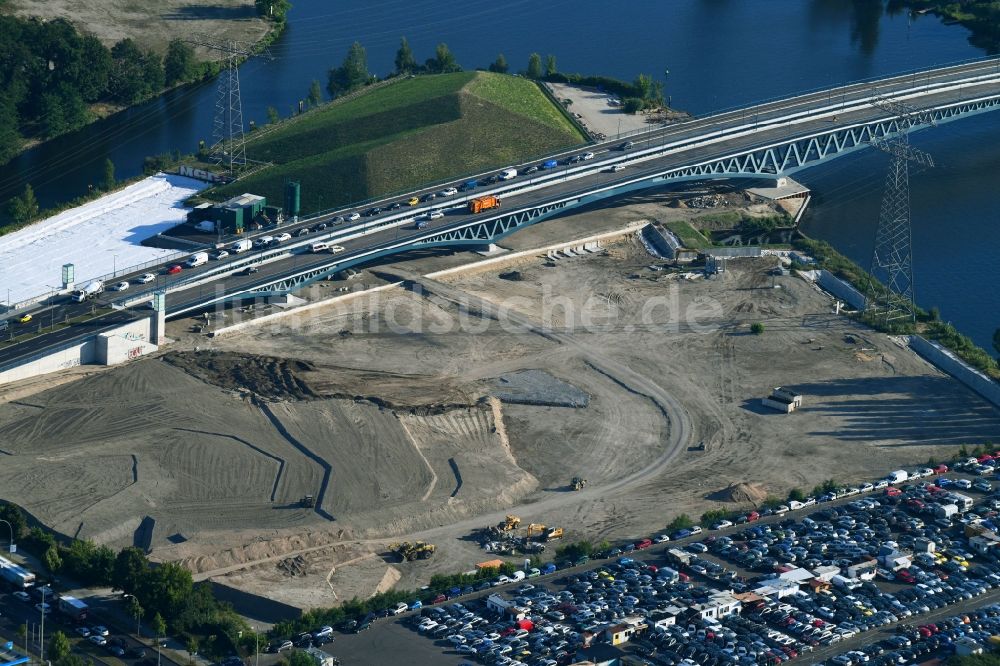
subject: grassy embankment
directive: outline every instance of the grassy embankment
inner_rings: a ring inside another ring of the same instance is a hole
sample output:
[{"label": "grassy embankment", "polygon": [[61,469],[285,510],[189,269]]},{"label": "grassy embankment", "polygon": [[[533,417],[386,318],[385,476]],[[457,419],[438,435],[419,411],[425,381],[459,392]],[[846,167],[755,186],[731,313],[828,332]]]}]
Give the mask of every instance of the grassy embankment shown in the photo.
[{"label": "grassy embankment", "polygon": [[482,72],[465,72],[452,74],[421,76],[385,86],[341,103],[336,101],[287,122],[247,143],[249,157],[275,164],[237,182],[204,192],[204,197],[218,201],[244,192],[260,194],[280,205],[285,181],[300,180],[303,212],[307,213],[466,174],[497,168],[584,142],[584,138],[533,82],[518,77]]}]

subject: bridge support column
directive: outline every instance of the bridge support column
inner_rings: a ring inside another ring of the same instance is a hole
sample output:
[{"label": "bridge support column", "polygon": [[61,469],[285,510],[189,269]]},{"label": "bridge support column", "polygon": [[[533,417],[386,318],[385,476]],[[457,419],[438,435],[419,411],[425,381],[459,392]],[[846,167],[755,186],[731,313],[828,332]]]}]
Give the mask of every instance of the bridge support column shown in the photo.
[{"label": "bridge support column", "polygon": [[492,243],[487,243],[487,244],[475,246],[473,250],[475,252],[487,256],[505,252],[505,250]]},{"label": "bridge support column", "polygon": [[166,313],[165,302],[166,292],[162,291],[158,291],[154,293],[152,303],[154,313],[150,328],[150,340],[153,344],[158,345],[162,344],[165,339],[165,328],[166,324],[165,317]]}]

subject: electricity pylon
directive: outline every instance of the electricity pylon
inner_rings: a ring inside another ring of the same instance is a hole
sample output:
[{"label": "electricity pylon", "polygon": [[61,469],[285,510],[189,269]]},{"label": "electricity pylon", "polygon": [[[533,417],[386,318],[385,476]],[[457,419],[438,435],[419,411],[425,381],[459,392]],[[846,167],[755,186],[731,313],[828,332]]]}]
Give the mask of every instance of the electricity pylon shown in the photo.
[{"label": "electricity pylon", "polygon": [[[220,165],[225,165],[230,176],[235,176],[237,170],[247,164],[243,123],[238,67],[241,60],[258,54],[252,44],[231,40],[217,41],[201,35],[184,40],[189,43],[222,53],[226,61],[226,65],[218,77],[215,111],[213,123],[213,144],[210,150],[210,159]],[[265,49],[260,55],[270,58],[269,52]]]},{"label": "electricity pylon", "polygon": [[[911,162],[921,167],[932,168],[934,164],[931,155],[909,145],[909,130],[921,124],[934,124],[929,112],[918,110],[896,100],[874,98],[872,104],[896,116],[897,132],[894,136],[873,138],[870,143],[874,147],[890,155],[891,160],[881,205],[866,293],[865,309],[885,325],[900,318],[915,322],[915,314],[909,179]],[[886,288],[880,288],[879,279]]]}]

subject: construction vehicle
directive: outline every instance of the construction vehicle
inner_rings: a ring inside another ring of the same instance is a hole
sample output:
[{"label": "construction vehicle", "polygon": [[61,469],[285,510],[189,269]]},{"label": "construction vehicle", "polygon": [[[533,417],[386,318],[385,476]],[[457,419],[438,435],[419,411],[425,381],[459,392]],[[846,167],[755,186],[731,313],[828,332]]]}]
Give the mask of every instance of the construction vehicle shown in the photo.
[{"label": "construction vehicle", "polygon": [[394,543],[390,545],[390,550],[399,556],[401,561],[413,561],[419,559],[428,559],[434,554],[436,547],[432,544],[420,541],[411,543],[411,542]]},{"label": "construction vehicle", "polygon": [[546,540],[552,540],[557,539],[563,537],[564,533],[563,528],[559,527],[549,528],[545,535]]},{"label": "construction vehicle", "polygon": [[468,201],[468,211],[475,214],[488,210],[500,207],[501,203],[499,198],[493,195],[488,195],[475,198]]},{"label": "construction vehicle", "polygon": [[535,554],[543,552],[546,547],[543,543],[535,541],[526,540],[524,544],[519,549],[524,553],[529,554]]},{"label": "construction vehicle", "polygon": [[544,534],[546,529],[546,525],[533,523],[527,526],[526,538],[530,540],[533,536],[540,536]]},{"label": "construction vehicle", "polygon": [[573,477],[571,482],[571,486],[574,491],[578,491],[583,489],[588,483],[586,479],[579,477]]},{"label": "construction vehicle", "polygon": [[521,521],[520,517],[513,515],[507,515],[503,521],[497,525],[497,529],[501,532],[510,532],[515,530],[520,525]]},{"label": "construction vehicle", "polygon": [[299,501],[299,505],[303,508],[315,508],[315,500],[314,496],[310,495],[304,495]]}]

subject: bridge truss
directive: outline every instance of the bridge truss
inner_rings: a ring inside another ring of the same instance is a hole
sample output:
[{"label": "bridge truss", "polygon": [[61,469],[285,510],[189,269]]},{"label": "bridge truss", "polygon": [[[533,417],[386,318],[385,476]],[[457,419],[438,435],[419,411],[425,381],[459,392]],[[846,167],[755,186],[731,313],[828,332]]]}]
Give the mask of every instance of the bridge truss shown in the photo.
[{"label": "bridge truss", "polygon": [[[874,142],[885,141],[906,132],[911,132],[977,114],[1000,109],[1000,95],[967,100],[921,110],[928,123],[915,127],[896,116],[880,118],[791,138],[748,150],[725,152],[691,164],[648,171],[637,176],[611,181],[605,185],[583,189],[537,205],[471,220],[459,225],[409,235],[378,248],[349,254],[322,266],[310,268],[235,292],[170,309],[170,316],[176,316],[220,302],[256,297],[286,294],[333,275],[340,271],[384,257],[410,251],[441,247],[486,246],[520,229],[572,208],[606,198],[638,190],[661,186],[667,183],[709,179],[764,178],[776,179],[868,147]],[[692,146],[695,142],[666,150],[681,151]],[[638,168],[642,168],[643,156],[633,159]]]}]

